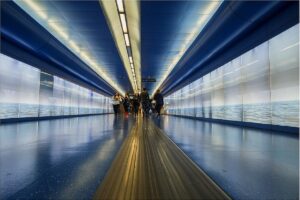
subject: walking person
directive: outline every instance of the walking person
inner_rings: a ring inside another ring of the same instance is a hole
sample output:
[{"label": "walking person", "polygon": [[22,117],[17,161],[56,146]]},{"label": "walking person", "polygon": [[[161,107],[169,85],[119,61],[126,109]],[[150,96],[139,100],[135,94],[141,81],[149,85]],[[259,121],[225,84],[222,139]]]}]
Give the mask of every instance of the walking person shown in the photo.
[{"label": "walking person", "polygon": [[146,88],[143,88],[143,90],[140,96],[141,100],[142,107],[144,115],[144,116],[148,117],[150,108],[151,106],[151,104],[148,92]]},{"label": "walking person", "polygon": [[120,114],[120,97],[119,93],[117,93],[112,97],[112,101],[114,113],[116,116],[119,112]]},{"label": "walking person", "polygon": [[154,115],[156,112],[156,100],[155,102],[154,98],[150,100],[151,102],[151,111]]},{"label": "walking person", "polygon": [[160,94],[160,90],[157,90],[156,94],[154,95],[154,99],[156,103],[155,107],[157,114],[157,116],[160,116],[161,108],[163,107],[164,103],[163,97],[161,93]]},{"label": "walking person", "polygon": [[128,93],[126,93],[124,98],[123,101],[123,105],[126,118],[128,115],[128,114],[130,103],[128,95]]},{"label": "walking person", "polygon": [[135,118],[136,116],[137,118],[138,114],[140,103],[138,94],[135,94],[133,98],[132,103],[134,114]]}]

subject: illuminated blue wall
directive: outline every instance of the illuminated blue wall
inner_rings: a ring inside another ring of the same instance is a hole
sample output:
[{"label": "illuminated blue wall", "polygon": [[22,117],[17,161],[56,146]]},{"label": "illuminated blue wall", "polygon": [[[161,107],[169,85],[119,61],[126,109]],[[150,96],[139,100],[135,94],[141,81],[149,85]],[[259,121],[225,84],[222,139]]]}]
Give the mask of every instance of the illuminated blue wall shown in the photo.
[{"label": "illuminated blue wall", "polygon": [[175,92],[165,98],[166,104],[166,112],[170,114],[206,118],[245,122],[279,125],[294,127],[299,127],[299,25],[296,25],[266,42],[247,52],[228,63],[224,65]]},{"label": "illuminated blue wall", "polygon": [[0,53],[1,64],[0,69],[0,119],[30,117],[53,116],[70,115],[93,114],[109,113],[112,112],[110,98],[97,93],[55,76],[46,73],[24,63]]}]

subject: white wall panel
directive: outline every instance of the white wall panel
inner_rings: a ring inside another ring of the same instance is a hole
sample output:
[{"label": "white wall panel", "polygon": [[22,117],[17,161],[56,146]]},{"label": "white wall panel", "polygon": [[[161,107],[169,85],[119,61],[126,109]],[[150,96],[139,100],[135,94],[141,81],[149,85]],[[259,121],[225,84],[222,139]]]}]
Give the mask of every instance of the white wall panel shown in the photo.
[{"label": "white wall panel", "polygon": [[0,70],[0,119],[27,117],[71,115],[98,113],[103,113],[104,110],[107,113],[112,112],[112,106],[109,98],[65,80],[47,73],[42,72],[38,69],[2,54],[0,54],[1,63]]},{"label": "white wall panel", "polygon": [[270,69],[268,55],[268,42],[266,42],[253,49],[241,56],[241,60],[242,64],[241,69],[242,77],[243,85],[242,83],[243,91],[243,121],[248,122],[253,122],[267,124],[271,124],[271,108],[270,79]]},{"label": "white wall panel", "polygon": [[271,73],[271,88],[272,110],[272,124],[276,124],[292,126],[299,126],[299,25],[291,28],[285,32],[271,39],[269,43],[270,47],[269,55],[270,59]]},{"label": "white wall panel", "polygon": [[[264,124],[285,125],[283,126],[299,127],[299,25],[297,25],[256,47],[190,84],[172,94],[166,98],[169,103],[168,113],[182,115],[237,121],[252,122]],[[194,114],[190,111],[194,109]]]},{"label": "white wall panel", "polygon": [[223,72],[224,94],[224,119],[228,120],[241,121],[242,121],[243,111],[242,81],[241,70],[241,57],[239,57],[223,66]]}]

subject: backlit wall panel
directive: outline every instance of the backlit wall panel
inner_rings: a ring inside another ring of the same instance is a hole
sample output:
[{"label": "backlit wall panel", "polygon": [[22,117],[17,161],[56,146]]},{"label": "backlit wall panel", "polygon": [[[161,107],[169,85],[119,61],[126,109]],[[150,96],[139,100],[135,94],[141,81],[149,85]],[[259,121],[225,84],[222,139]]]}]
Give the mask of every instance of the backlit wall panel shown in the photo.
[{"label": "backlit wall panel", "polygon": [[218,68],[210,74],[210,81],[211,101],[211,106],[212,118],[219,119],[223,119],[224,117],[224,106],[225,108],[224,101],[224,95],[223,76],[223,68]]},{"label": "backlit wall panel", "polygon": [[16,66],[18,66],[16,70],[20,73],[22,74],[22,76],[18,78],[19,86],[20,86],[17,92],[19,93],[19,107],[18,116],[21,117],[37,117],[39,108],[38,104],[39,100],[38,93],[39,95],[39,89],[40,71],[27,65],[24,68],[24,65],[19,64]]},{"label": "backlit wall panel", "polygon": [[222,119],[238,121],[242,121],[243,115],[243,105],[242,86],[241,65],[241,61],[240,57],[232,61],[223,66],[223,76],[224,98],[224,118]]},{"label": "backlit wall panel", "polygon": [[171,114],[236,121],[289,126],[294,127],[299,127],[299,25],[297,25],[256,47],[188,85],[165,98],[167,113]]},{"label": "backlit wall panel", "polygon": [[40,78],[40,71],[30,66],[10,58],[0,53],[1,64],[0,69],[0,116],[7,118],[16,118],[22,116],[34,117],[38,115],[39,90]]},{"label": "backlit wall panel", "polygon": [[201,78],[195,81],[195,87],[194,91],[195,97],[195,116],[198,117],[204,117],[203,102],[202,94],[204,93],[202,92],[203,86],[203,78]]},{"label": "backlit wall panel", "polygon": [[28,117],[56,116],[67,115],[89,114],[112,113],[112,107],[110,97],[106,97],[102,95],[50,74],[43,72],[38,69],[21,62],[0,53],[1,64],[0,69],[0,119]]},{"label": "backlit wall panel", "polygon": [[272,115],[272,123],[276,124],[294,126],[298,126],[299,116],[299,26],[296,26],[279,35],[270,40],[269,45],[270,69],[271,72],[270,77],[271,89],[272,109],[271,107]]},{"label": "backlit wall panel", "polygon": [[64,111],[63,112],[64,104],[64,80],[58,77],[54,76],[53,89],[53,104],[54,108],[53,111],[53,115],[56,116],[63,115]]},{"label": "backlit wall panel", "polygon": [[242,83],[243,91],[243,121],[248,122],[253,122],[267,124],[271,124],[271,112],[270,107],[271,103],[270,84],[270,71],[268,55],[268,42],[266,42],[261,45],[253,49],[241,56],[241,72],[243,84]]},{"label": "backlit wall panel", "polygon": [[211,118],[212,114],[211,109],[211,89],[210,78],[210,74],[208,74],[203,77],[203,86],[201,92],[202,90],[202,96],[203,106],[202,111],[203,109],[203,117],[207,118]]},{"label": "backlit wall panel", "polygon": [[54,107],[53,96],[53,76],[50,74],[43,72],[41,72],[40,75],[40,79],[39,84],[40,82],[40,87],[39,96],[36,97],[39,97],[39,116],[50,116],[52,115],[51,111],[54,110],[53,105]]}]

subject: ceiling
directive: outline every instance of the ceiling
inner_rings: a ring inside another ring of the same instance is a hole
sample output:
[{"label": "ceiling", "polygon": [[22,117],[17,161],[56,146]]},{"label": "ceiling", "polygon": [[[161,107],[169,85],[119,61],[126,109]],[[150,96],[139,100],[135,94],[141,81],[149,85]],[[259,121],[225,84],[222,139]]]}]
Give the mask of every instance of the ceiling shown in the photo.
[{"label": "ceiling", "polygon": [[[15,52],[25,52],[19,58],[31,63],[34,59],[29,59],[29,55],[40,60],[30,64],[45,67],[42,69],[51,71],[63,77],[67,76],[78,84],[85,85],[106,95],[110,95],[117,91],[122,93],[136,90],[133,84],[133,75],[130,70],[128,56],[133,54],[136,75],[141,87],[146,87],[152,94],[157,89],[162,89],[163,93],[167,94],[183,86],[192,80],[201,76],[256,45],[268,39],[277,33],[299,22],[298,9],[298,1],[289,1],[285,2],[275,1],[224,1],[135,1],[136,3],[129,6],[128,0],[122,1],[125,7],[126,21],[129,26],[129,34],[132,51],[127,56],[125,42],[122,33],[121,21],[116,17],[111,17],[113,11],[118,17],[118,10],[108,10],[98,1],[6,1],[1,3],[1,43],[2,41],[1,52],[16,57]],[[109,1],[114,5],[113,9],[117,9],[116,1]]]}]

